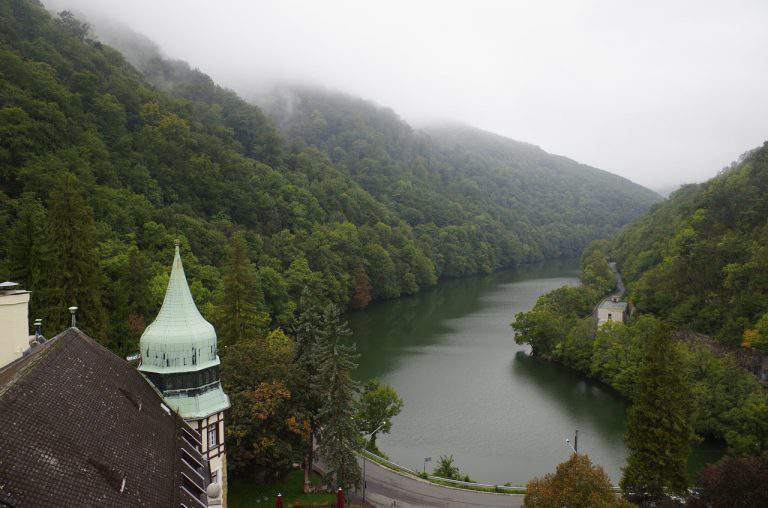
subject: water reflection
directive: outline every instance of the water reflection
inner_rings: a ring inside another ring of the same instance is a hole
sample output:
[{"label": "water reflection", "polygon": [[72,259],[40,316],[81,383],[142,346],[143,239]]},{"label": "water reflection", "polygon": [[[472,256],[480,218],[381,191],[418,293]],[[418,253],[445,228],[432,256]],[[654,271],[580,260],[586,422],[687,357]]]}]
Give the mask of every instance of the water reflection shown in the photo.
[{"label": "water reflection", "polygon": [[564,410],[574,421],[588,421],[589,425],[603,434],[612,435],[624,431],[625,409],[624,404],[616,403],[620,396],[601,384],[585,378],[577,372],[532,357],[525,351],[517,351],[510,369],[512,381],[518,387],[527,384],[529,388],[537,391],[537,396],[550,398]]},{"label": "water reflection", "polygon": [[618,480],[627,453],[623,443],[626,403],[612,391],[569,370],[528,356],[526,347],[515,345],[509,324],[516,312],[530,309],[539,295],[565,284],[577,284],[578,263],[574,260],[544,264],[485,276],[449,281],[424,293],[376,305],[349,315],[354,337],[361,355],[356,376],[361,380],[377,377],[394,386],[406,403],[403,412],[395,419],[392,435],[380,437],[379,446],[396,461],[421,470],[423,457],[453,454],[458,464],[474,478],[490,482],[525,482],[532,476],[547,473],[570,454],[563,441],[579,428],[579,448],[604,467],[614,481]]}]

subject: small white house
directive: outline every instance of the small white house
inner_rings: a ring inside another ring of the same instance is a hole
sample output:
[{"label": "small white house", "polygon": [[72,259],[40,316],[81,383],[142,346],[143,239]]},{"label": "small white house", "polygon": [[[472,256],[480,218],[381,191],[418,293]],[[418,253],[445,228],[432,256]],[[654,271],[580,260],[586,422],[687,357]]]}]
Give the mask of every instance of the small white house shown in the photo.
[{"label": "small white house", "polygon": [[605,300],[598,306],[597,313],[597,324],[600,326],[608,322],[616,322],[625,323],[627,318],[627,302],[619,301],[617,297],[612,297]]}]

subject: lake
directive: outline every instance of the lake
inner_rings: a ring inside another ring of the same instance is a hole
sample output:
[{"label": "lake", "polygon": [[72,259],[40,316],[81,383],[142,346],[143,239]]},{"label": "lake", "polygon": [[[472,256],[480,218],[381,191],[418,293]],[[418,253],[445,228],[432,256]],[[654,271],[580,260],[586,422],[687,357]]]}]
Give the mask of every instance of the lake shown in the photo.
[{"label": "lake", "polygon": [[[578,260],[550,262],[486,275],[446,281],[420,294],[377,304],[348,315],[360,356],[356,375],[360,381],[375,377],[393,386],[405,403],[402,413],[393,420],[392,434],[379,436],[377,446],[394,461],[421,471],[424,457],[433,457],[430,466],[435,466],[439,456],[453,454],[456,464],[475,481],[487,483],[521,483],[551,471],[571,454],[564,440],[579,430],[579,452],[586,453],[617,482],[627,454],[622,438],[626,427],[626,402],[609,389],[565,368],[529,357],[529,347],[515,344],[510,324],[515,313],[530,309],[541,294],[567,284],[578,284]],[[696,470],[703,461],[720,455],[717,447],[698,447],[692,461]]]}]

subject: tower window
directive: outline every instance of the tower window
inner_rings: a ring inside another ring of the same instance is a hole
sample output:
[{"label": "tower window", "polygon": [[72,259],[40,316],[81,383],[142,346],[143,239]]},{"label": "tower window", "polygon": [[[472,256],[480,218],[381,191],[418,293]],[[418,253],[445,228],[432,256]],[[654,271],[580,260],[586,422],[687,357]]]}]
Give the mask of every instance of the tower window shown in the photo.
[{"label": "tower window", "polygon": [[218,446],[218,424],[216,424],[208,429],[208,449],[214,448]]}]

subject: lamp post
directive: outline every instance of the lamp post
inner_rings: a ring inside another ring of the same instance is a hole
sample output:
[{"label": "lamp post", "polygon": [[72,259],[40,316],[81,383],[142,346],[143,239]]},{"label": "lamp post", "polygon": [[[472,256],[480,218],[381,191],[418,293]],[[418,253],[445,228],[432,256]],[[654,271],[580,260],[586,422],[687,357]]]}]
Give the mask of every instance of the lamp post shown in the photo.
[{"label": "lamp post", "polygon": [[565,438],[565,444],[572,449],[574,453],[578,453],[578,429],[575,430],[574,441],[572,445],[571,442],[569,438]]},{"label": "lamp post", "polygon": [[[366,482],[366,457],[365,453],[362,454],[363,464],[363,478],[362,495],[362,499],[363,507],[365,504]],[[379,431],[382,427],[388,423],[385,419],[376,429],[366,435],[369,437]]]}]

